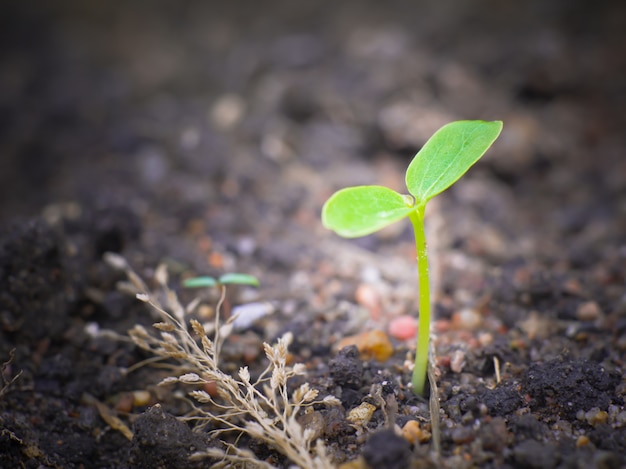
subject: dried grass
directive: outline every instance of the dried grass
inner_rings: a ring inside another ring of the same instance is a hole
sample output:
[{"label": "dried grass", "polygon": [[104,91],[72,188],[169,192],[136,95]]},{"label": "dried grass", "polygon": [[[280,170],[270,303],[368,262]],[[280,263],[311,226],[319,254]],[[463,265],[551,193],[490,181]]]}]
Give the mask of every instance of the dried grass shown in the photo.
[{"label": "dried grass", "polygon": [[[209,431],[209,437],[221,440],[222,445],[194,454],[193,458],[209,457],[220,461],[211,467],[273,467],[269,463],[259,460],[251,450],[240,447],[225,438],[227,433],[244,434],[269,446],[286,457],[293,466],[315,469],[328,469],[334,467],[321,438],[315,441],[315,431],[300,425],[297,418],[316,404],[337,405],[339,401],[331,396],[318,400],[318,392],[306,382],[289,394],[288,380],[307,373],[304,364],[287,365],[288,347],[292,339],[291,334],[286,334],[273,345],[263,344],[268,366],[252,381],[248,367],[240,367],[236,378],[220,369],[220,352],[225,340],[232,331],[233,316],[221,325],[218,312],[224,297],[224,290],[216,309],[215,322],[204,324],[188,317],[198,305],[198,299],[183,307],[175,292],[169,288],[166,269],[159,266],[154,277],[159,287],[159,292],[152,292],[121,256],[107,255],[110,264],[126,272],[128,280],[121,287],[152,307],[159,317],[152,332],[137,324],[128,334],[136,345],[158,357],[176,360],[179,370],[194,370],[164,379],[159,384],[163,386],[178,383],[195,387],[191,392],[193,412],[182,419],[197,421],[196,430],[206,428],[210,425],[217,428]],[[200,388],[211,383],[217,384],[217,397]]]}]

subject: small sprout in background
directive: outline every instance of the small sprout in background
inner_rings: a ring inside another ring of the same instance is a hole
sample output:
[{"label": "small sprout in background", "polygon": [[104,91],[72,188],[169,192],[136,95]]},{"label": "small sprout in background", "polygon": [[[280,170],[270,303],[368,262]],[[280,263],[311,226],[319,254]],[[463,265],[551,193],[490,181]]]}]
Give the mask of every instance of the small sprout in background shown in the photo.
[{"label": "small sprout in background", "polygon": [[211,287],[219,285],[235,284],[240,285],[245,285],[258,287],[260,284],[258,279],[252,275],[239,273],[228,273],[222,275],[218,278],[207,276],[203,276],[191,278],[184,280],[183,286],[189,288],[198,288]]},{"label": "small sprout in background", "polygon": [[322,221],[325,227],[344,237],[351,238],[369,235],[395,222],[408,217],[413,227],[415,237],[419,280],[419,327],[412,383],[414,392],[419,395],[424,395],[429,353],[431,306],[427,250],[424,223],[425,208],[428,201],[451,186],[478,161],[498,137],[502,129],[502,122],[498,121],[458,121],[447,124],[437,131],[414,157],[407,170],[405,180],[410,195],[405,195],[383,186],[356,186],[339,190],[328,199],[322,210]]},{"label": "small sprout in background", "polygon": [[[183,286],[189,288],[201,288],[219,286],[223,288],[227,285],[242,285],[258,287],[260,286],[259,280],[252,275],[240,273],[226,273],[217,278],[209,276],[202,276],[187,279],[183,281]],[[254,302],[236,306],[228,313],[233,315],[232,328],[241,330],[249,328],[255,321],[273,312],[274,308],[269,302]],[[225,311],[231,308],[226,306]]]}]

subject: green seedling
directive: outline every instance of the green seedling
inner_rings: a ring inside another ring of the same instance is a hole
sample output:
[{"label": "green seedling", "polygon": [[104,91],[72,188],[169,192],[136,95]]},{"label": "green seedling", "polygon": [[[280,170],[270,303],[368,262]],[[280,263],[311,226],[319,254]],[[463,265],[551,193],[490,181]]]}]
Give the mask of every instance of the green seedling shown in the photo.
[{"label": "green seedling", "polygon": [[373,185],[349,187],[338,191],[327,200],[322,211],[322,221],[324,226],[347,238],[359,237],[371,234],[401,219],[408,217],[413,227],[415,237],[419,283],[419,319],[415,363],[412,379],[413,390],[418,395],[424,395],[428,362],[431,312],[427,249],[424,222],[425,207],[428,201],[448,188],[458,180],[482,157],[502,131],[502,121],[456,121],[443,126],[427,141],[408,166],[405,179],[410,195],[401,194],[386,187]]},{"label": "green seedling", "polygon": [[187,279],[183,281],[183,286],[189,288],[198,288],[211,287],[219,285],[225,285],[232,284],[253,286],[258,287],[259,283],[258,279],[252,275],[239,273],[229,273],[219,276],[221,277],[216,278],[208,276],[201,276]]}]

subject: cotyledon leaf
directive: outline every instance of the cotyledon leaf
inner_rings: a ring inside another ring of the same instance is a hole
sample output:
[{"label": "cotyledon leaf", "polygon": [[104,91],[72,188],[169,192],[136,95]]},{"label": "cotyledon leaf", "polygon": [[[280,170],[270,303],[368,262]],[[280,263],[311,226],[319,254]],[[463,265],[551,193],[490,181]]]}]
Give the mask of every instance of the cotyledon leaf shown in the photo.
[{"label": "cotyledon leaf", "polygon": [[411,212],[415,210],[412,197],[400,194],[393,190],[382,186],[356,186],[339,190],[328,199],[322,210],[322,222],[325,227],[334,231],[341,236],[349,238],[364,236],[375,232],[380,229],[404,218]]},{"label": "cotyledon leaf", "polygon": [[433,197],[444,191],[457,181],[472,165],[478,161],[497,138],[502,129],[502,121],[493,122],[474,120],[472,121],[456,121],[442,127],[431,137],[416,155],[408,167],[406,174],[406,182],[408,190],[416,199],[416,204],[422,206]]},{"label": "cotyledon leaf", "polygon": [[228,273],[220,276],[218,280],[219,284],[235,284],[242,285],[259,286],[259,280],[254,276],[249,274],[237,273]]}]

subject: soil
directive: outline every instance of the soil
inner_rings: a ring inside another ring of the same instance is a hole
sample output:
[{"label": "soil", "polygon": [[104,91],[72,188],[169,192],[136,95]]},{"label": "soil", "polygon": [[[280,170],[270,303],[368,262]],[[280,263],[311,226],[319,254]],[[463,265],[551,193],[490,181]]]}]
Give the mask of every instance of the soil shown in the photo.
[{"label": "soil", "polygon": [[[171,285],[189,300],[193,295],[179,288],[182,277],[244,271],[259,277],[262,287],[229,289],[229,305],[268,301],[272,312],[229,337],[224,353],[227,368],[264,367],[263,342],[293,332],[292,358],[308,367],[307,381],[323,395],[335,395],[343,406],[324,411],[323,441],[337,466],[357,459],[356,467],[504,467],[509,468],[626,467],[626,113],[626,5],[622,2],[547,1],[509,2],[475,1],[381,2],[270,1],[256,4],[185,1],[3,2],[0,24],[0,358],[3,379],[0,394],[0,467],[193,468],[187,457],[208,444],[208,435],[181,420],[181,400],[155,386],[165,371],[149,366],[131,368],[149,356],[121,337],[136,323],[149,327],[153,319],[145,306],[116,288],[123,276],[103,261],[104,252],[120,253],[145,280],[161,262],[168,264]],[[504,132],[491,150],[458,184],[431,202],[427,216],[436,317],[433,329],[441,438],[437,455],[428,402],[409,391],[412,342],[391,338],[393,355],[382,363],[352,347],[337,351],[340,340],[363,332],[383,330],[395,316],[417,313],[416,269],[410,227],[402,222],[367,238],[344,240],[322,228],[319,217],[322,204],[336,189],[355,184],[383,184],[403,192],[403,173],[410,159],[436,129],[448,121],[472,118],[504,120]],[[290,462],[271,448],[244,438],[238,441],[275,466],[287,468]],[[347,413],[365,401],[377,409],[362,429],[345,420]],[[393,431],[417,420],[423,439],[407,439]]]}]

